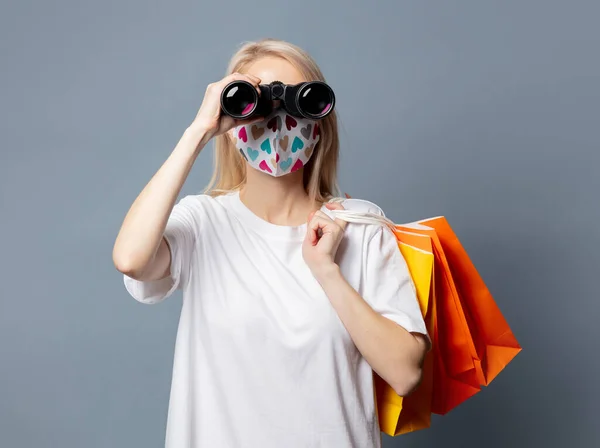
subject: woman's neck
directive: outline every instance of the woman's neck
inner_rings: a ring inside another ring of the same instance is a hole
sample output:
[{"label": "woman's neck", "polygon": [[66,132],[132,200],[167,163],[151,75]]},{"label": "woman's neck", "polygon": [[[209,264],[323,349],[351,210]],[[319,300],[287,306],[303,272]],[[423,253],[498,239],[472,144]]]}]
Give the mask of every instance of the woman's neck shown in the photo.
[{"label": "woman's neck", "polygon": [[273,224],[289,226],[297,226],[306,222],[310,212],[319,209],[322,204],[312,202],[304,189],[303,180],[303,169],[277,178],[264,173],[258,172],[253,169],[248,169],[245,183],[240,192],[240,200],[255,214],[261,218]]}]

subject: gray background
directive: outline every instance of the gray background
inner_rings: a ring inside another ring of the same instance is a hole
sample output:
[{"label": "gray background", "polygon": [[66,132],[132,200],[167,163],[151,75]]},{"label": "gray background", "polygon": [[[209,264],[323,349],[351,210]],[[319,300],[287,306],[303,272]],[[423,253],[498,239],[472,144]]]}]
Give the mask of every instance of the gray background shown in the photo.
[{"label": "gray background", "polygon": [[[597,355],[599,307],[597,303],[600,234],[599,189],[600,6],[594,1],[416,2],[278,1],[185,2],[38,0],[17,0],[0,4],[0,190],[1,194],[0,323],[0,447],[162,447],[175,336],[181,302],[180,294],[158,306],[143,306],[128,296],[110,259],[114,239],[129,205],[170,152],[200,104],[206,84],[220,78],[231,54],[241,41],[267,36],[287,39],[304,47],[317,59],[338,94],[342,141],[341,184],[347,193],[377,202],[397,222],[443,214],[448,217],[525,349],[491,386],[446,416],[435,419],[431,429],[393,439],[384,436],[385,447],[599,447],[598,413],[600,366]],[[202,152],[182,194],[200,191],[210,178],[213,148]]]}]

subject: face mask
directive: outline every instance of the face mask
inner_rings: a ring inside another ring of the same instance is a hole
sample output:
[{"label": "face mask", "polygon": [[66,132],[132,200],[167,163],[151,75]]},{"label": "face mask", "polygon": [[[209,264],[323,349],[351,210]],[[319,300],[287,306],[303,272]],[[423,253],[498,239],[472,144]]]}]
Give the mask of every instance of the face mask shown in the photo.
[{"label": "face mask", "polygon": [[276,177],[291,173],[300,169],[309,161],[320,138],[320,130],[316,121],[302,118],[295,118],[287,114],[284,110],[278,109],[263,121],[249,125],[239,126],[233,129],[235,146],[247,162],[254,168]]}]

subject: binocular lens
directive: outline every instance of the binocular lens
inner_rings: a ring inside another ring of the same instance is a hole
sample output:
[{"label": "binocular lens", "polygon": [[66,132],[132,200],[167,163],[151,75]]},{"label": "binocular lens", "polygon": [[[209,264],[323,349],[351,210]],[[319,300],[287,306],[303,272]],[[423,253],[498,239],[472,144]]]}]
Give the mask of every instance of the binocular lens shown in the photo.
[{"label": "binocular lens", "polygon": [[300,93],[298,100],[298,106],[303,112],[314,117],[320,117],[326,114],[331,109],[334,100],[330,89],[326,85],[318,83],[309,83]]},{"label": "binocular lens", "polygon": [[277,81],[267,85],[260,85],[260,96],[255,86],[245,81],[240,80],[232,82],[226,86],[221,95],[221,104],[223,112],[237,119],[244,119],[254,116],[267,116],[273,109],[275,101],[281,101],[283,107],[291,116],[320,120],[333,110],[335,100],[334,93],[328,85],[322,82],[315,81],[302,83],[294,85],[285,85]]},{"label": "binocular lens", "polygon": [[236,82],[226,89],[222,96],[223,106],[227,113],[237,118],[243,118],[252,113],[257,104],[258,97],[256,89],[250,84],[243,82]]}]

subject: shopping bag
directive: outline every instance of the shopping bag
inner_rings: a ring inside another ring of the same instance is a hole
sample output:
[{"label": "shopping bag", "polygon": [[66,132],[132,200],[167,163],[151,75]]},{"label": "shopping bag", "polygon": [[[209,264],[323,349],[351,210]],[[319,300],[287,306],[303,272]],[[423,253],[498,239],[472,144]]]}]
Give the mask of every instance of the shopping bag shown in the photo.
[{"label": "shopping bag", "polygon": [[457,289],[452,277],[448,262],[437,234],[433,229],[418,222],[396,226],[400,229],[409,229],[414,232],[421,233],[431,238],[435,261],[436,275],[435,300],[438,312],[436,321],[438,334],[437,343],[436,363],[434,367],[434,390],[432,402],[432,412],[441,415],[445,414],[478,392],[482,383],[484,376],[471,333]]},{"label": "shopping bag", "polygon": [[[424,363],[423,376],[420,386],[411,396],[404,398],[399,396],[377,373],[373,372],[377,415],[381,431],[391,435],[396,435],[429,427],[431,420],[431,406],[433,379],[433,354],[431,350],[427,355]],[[406,261],[415,287],[420,307],[426,323],[428,332],[433,340],[434,331],[433,326],[435,312],[434,308],[435,304],[432,300],[433,266],[434,261],[430,239],[426,236],[407,232],[397,231],[402,235],[398,237],[398,246]]]},{"label": "shopping bag", "polygon": [[471,260],[447,221],[442,216],[421,221],[423,225],[433,228],[438,236],[447,259],[449,268],[465,313],[467,324],[471,331],[478,358],[482,364],[483,378],[481,384],[487,386],[512,360],[522,350],[517,340]]},{"label": "shopping bag", "polygon": [[445,217],[432,218],[406,224],[397,224],[379,215],[341,210],[334,210],[335,216],[350,222],[386,225],[392,230],[398,242],[399,249],[405,259],[416,290],[417,296],[432,344],[432,348],[426,357],[423,367],[423,378],[418,388],[408,397],[399,397],[389,385],[374,372],[374,396],[380,429],[388,435],[394,436],[429,427],[431,422],[431,414],[445,414],[481,390],[481,386],[487,386],[522,349],[489,291]]}]

